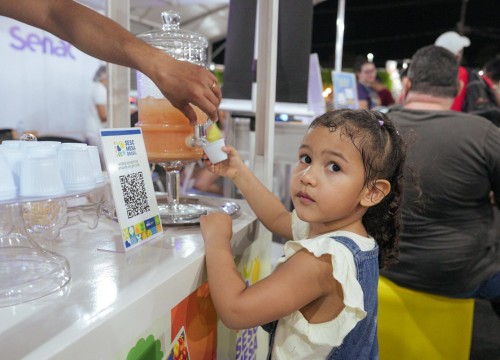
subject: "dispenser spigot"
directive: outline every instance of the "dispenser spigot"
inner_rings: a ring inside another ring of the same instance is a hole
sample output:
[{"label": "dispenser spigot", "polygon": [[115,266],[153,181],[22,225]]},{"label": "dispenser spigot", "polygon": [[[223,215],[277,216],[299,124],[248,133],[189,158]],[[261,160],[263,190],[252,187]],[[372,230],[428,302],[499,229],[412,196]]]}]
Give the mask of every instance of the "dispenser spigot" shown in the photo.
[{"label": "dispenser spigot", "polygon": [[190,145],[193,147],[205,147],[208,143],[207,137],[206,134],[206,126],[203,124],[196,124],[194,128],[194,135],[191,140]]},{"label": "dispenser spigot", "polygon": [[195,147],[200,147],[204,148],[208,143],[207,134],[207,130],[210,126],[214,124],[214,121],[209,118],[208,118],[204,124],[196,124],[194,128],[194,135],[191,139],[190,142],[190,146]]}]

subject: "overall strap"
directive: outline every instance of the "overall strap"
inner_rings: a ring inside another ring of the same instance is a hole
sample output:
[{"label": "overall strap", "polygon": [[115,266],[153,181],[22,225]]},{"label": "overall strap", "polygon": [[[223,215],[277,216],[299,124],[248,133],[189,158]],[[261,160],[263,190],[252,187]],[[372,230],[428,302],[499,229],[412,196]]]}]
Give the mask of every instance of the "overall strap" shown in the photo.
[{"label": "overall strap", "polygon": [[357,244],[351,239],[345,236],[332,236],[331,238],[347,247],[351,252],[355,255],[361,252],[361,250]]}]

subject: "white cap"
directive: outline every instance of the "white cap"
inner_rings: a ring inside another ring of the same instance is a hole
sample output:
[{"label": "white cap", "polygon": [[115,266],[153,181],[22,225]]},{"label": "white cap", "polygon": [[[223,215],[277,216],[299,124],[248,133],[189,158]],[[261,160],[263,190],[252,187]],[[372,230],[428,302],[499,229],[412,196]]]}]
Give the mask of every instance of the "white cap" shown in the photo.
[{"label": "white cap", "polygon": [[464,47],[470,46],[470,41],[468,37],[462,36],[456,32],[450,31],[442,34],[437,38],[434,44],[437,46],[443,47],[451,52],[455,55],[457,55],[462,51]]}]

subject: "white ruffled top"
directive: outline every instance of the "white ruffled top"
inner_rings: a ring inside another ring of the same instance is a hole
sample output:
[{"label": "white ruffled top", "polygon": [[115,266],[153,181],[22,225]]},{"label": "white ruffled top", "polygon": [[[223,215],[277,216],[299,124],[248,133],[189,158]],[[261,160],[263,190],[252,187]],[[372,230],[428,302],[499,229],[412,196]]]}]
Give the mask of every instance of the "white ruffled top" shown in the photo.
[{"label": "white ruffled top", "polygon": [[278,260],[278,266],[300,250],[305,249],[318,257],[327,254],[331,255],[333,270],[332,276],[341,284],[344,295],[344,308],[337,317],[327,322],[311,324],[306,320],[300,311],[296,311],[280,319],[276,331],[272,355],[272,359],[311,359],[326,358],[332,348],[341,345],[345,337],[366,315],[364,308],[363,293],[362,289],[356,278],[356,270],[352,252],[346,247],[330,238],[332,236],[344,236],[351,239],[364,251],[372,250],[375,246],[374,238],[368,238],[346,231],[337,231],[325,234],[312,239],[308,239],[309,225],[298,218],[294,210],[292,217],[292,228],[294,240],[286,242],[284,246],[285,255]]}]

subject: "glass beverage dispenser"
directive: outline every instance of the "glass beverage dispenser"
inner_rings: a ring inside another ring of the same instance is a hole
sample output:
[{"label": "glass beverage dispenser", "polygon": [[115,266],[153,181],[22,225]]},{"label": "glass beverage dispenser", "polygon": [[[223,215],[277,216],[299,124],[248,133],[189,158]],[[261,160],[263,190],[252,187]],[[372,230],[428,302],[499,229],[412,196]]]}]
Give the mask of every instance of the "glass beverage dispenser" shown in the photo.
[{"label": "glass beverage dispenser", "polygon": [[[196,218],[205,212],[197,207],[179,203],[179,184],[180,172],[185,163],[195,161],[201,158],[203,154],[203,145],[205,141],[205,126],[208,116],[199,109],[193,106],[197,115],[197,126],[190,125],[188,118],[168,101],[154,83],[142,73],[137,72],[138,100],[138,121],[135,126],[141,127],[144,139],[149,162],[160,165],[164,168],[167,176],[166,185],[168,196],[168,204],[160,209],[162,217],[167,217],[170,223],[181,223],[185,220]],[[138,37],[153,46],[166,52],[177,60],[186,61],[202,66],[207,67],[207,57],[208,39],[198,34],[180,30],[180,17],[178,13],[166,11],[161,14],[164,25],[162,29],[154,30],[139,34]]]}]

